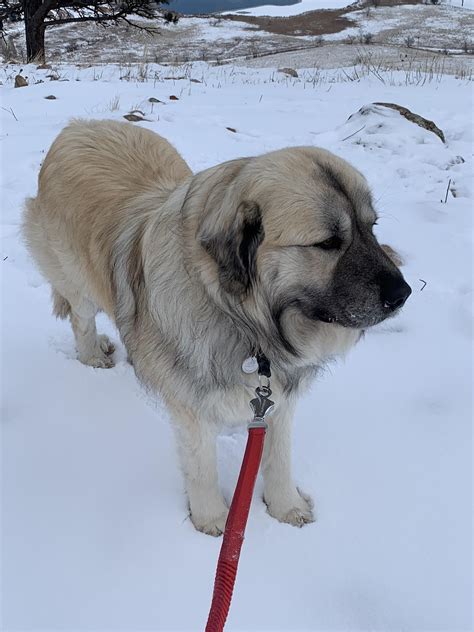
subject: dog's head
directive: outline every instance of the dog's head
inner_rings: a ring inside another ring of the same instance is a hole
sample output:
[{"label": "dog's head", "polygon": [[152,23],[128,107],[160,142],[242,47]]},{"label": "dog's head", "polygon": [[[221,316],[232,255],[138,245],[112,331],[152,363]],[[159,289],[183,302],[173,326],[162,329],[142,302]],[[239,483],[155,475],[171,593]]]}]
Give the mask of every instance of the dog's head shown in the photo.
[{"label": "dog's head", "polygon": [[376,216],[367,182],[361,174],[345,161],[324,150],[306,147],[276,151],[260,157],[232,161],[209,171],[200,184],[208,192],[202,199],[204,211],[197,223],[197,238],[212,264],[220,290],[225,296],[238,298],[239,304],[253,301],[266,306],[280,329],[286,312],[296,313],[307,323],[334,323],[347,328],[364,329],[393,315],[403,306],[411,291],[399,270],[379,244],[373,232]]}]

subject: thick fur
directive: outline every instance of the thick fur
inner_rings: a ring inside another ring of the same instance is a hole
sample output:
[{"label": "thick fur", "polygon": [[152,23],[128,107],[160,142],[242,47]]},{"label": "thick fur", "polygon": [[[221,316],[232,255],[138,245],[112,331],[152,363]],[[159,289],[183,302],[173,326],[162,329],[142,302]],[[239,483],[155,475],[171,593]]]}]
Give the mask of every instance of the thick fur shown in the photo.
[{"label": "thick fur", "polygon": [[[139,380],[165,400],[174,422],[192,519],[197,529],[218,536],[223,530],[228,510],[217,481],[215,439],[223,424],[245,423],[257,378],[242,373],[241,362],[260,347],[272,362],[272,388],[278,405],[270,423],[263,462],[265,502],[272,517],[300,526],[313,520],[312,502],[296,488],[291,475],[290,428],[296,397],[328,359],[345,352],[358,340],[363,329],[394,313],[392,295],[406,286],[399,272],[371,234],[375,215],[365,178],[350,165],[326,151],[309,147],[286,149],[255,158],[241,158],[193,175],[184,161],[166,140],[147,130],[123,123],[75,121],[65,128],[52,145],[39,174],[38,197],[27,201],[23,230],[29,250],[52,287],[55,315],[71,319],[80,361],[95,367],[113,366],[113,344],[95,331],[95,314],[102,309],[115,322]],[[337,233],[337,248],[327,247],[327,240]]]}]

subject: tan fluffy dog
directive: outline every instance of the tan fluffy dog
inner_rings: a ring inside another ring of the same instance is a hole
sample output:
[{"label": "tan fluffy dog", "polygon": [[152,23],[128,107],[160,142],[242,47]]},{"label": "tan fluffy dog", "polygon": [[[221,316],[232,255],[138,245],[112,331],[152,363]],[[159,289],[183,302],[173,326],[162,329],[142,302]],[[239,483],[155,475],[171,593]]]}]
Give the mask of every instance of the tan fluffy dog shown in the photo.
[{"label": "tan fluffy dog", "polygon": [[255,376],[242,372],[242,362],[261,348],[270,360],[273,373],[272,388],[278,405],[271,419],[263,462],[264,496],[270,514],[280,520],[299,526],[313,519],[311,500],[296,488],[290,471],[290,423],[297,396],[329,358],[346,351],[359,339],[361,331],[396,313],[411,292],[397,268],[378,244],[372,230],[376,217],[366,179],[346,162],[324,150],[311,147],[289,148],[257,157],[230,161],[193,176],[188,166],[168,142],[153,132],[124,123],[78,120],[67,127],[54,142],[40,171],[38,197],[28,200],[23,229],[30,252],[52,287],[54,314],[71,320],[80,362],[96,367],[112,367],[114,347],[107,337],[96,334],[95,315],[102,309],[115,323],[139,379],[166,401],[175,425],[193,523],[200,530],[215,535],[222,532],[228,511],[217,482],[215,439],[223,423],[244,423],[248,418],[248,404],[256,384]]}]

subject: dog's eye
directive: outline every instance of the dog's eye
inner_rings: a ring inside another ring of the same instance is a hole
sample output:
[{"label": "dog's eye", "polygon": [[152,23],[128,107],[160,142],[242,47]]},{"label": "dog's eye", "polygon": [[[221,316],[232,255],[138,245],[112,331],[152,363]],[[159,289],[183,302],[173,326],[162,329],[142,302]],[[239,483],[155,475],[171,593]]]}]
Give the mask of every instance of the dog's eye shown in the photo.
[{"label": "dog's eye", "polygon": [[342,239],[338,236],[333,236],[321,242],[313,244],[313,246],[324,250],[336,250],[340,248],[342,243]]}]

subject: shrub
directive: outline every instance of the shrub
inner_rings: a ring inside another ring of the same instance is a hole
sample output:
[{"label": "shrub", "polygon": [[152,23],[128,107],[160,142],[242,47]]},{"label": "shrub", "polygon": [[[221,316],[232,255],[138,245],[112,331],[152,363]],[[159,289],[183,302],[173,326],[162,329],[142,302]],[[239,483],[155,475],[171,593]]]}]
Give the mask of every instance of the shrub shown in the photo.
[{"label": "shrub", "polygon": [[368,32],[363,32],[365,33],[361,33],[360,39],[361,43],[369,45],[369,44],[373,43],[373,40],[374,36],[372,33]]}]

